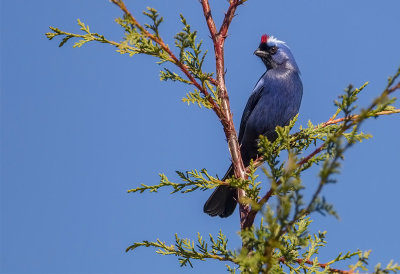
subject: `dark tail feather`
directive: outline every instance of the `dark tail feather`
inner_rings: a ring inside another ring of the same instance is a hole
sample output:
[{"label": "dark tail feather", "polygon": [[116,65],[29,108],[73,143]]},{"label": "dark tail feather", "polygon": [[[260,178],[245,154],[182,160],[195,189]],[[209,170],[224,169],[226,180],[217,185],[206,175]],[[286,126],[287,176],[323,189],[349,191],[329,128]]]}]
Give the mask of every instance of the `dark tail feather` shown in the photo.
[{"label": "dark tail feather", "polygon": [[[237,189],[229,186],[222,185],[222,186],[217,187],[215,191],[214,191],[206,202],[203,209],[204,212],[211,216],[219,216],[223,218],[230,216],[234,211],[236,207],[237,201]],[[222,180],[224,180],[233,175],[233,169],[232,164]]]},{"label": "dark tail feather", "polygon": [[223,218],[230,216],[234,212],[237,203],[236,198],[237,189],[229,186],[219,186],[211,195],[205,204],[203,209],[205,213],[213,217],[217,215]]}]

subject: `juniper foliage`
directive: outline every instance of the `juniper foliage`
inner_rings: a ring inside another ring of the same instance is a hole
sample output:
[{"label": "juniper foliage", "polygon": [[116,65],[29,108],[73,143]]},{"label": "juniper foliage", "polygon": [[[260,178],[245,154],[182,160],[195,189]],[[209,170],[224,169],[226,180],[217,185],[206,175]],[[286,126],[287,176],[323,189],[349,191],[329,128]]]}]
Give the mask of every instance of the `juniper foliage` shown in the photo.
[{"label": "juniper foliage", "polygon": [[[223,182],[216,176],[210,175],[207,169],[176,172],[182,182],[171,182],[165,174],[160,174],[160,183],[156,185],[142,185],[127,191],[131,193],[156,192],[161,188],[170,188],[172,193],[191,193],[195,191],[212,189],[222,184],[229,185],[242,189],[247,194],[239,202],[250,205],[251,210],[247,219],[249,226],[239,232],[243,245],[234,250],[227,248],[228,239],[220,230],[216,236],[209,235],[207,239],[198,233],[195,240],[180,238],[176,233],[174,244],[168,244],[161,240],[136,242],[125,250],[132,251],[140,247],[155,247],[158,254],[177,256],[181,266],[193,266],[193,261],[217,260],[225,262],[227,270],[231,273],[241,272],[246,273],[350,273],[360,271],[367,271],[367,264],[370,251],[351,251],[340,253],[328,262],[320,263],[317,256],[320,250],[326,246],[325,231],[312,234],[309,228],[312,222],[310,214],[314,212],[339,217],[332,204],[325,199],[322,193],[325,186],[336,182],[335,174],[339,173],[344,154],[350,147],[372,137],[360,130],[361,123],[372,117],[400,113],[393,105],[395,99],[390,95],[400,87],[398,81],[400,69],[391,77],[383,91],[369,106],[362,108],[356,107],[357,100],[368,83],[358,88],[349,85],[334,103],[338,110],[325,123],[313,124],[310,120],[306,126],[300,126],[295,132],[291,133],[297,121],[297,116],[285,127],[276,127],[278,137],[273,143],[261,135],[259,143],[259,158],[251,162],[245,179],[231,178]],[[150,55],[157,58],[157,63],[168,66],[160,70],[160,80],[179,82],[195,87],[181,101],[214,110],[221,107],[221,99],[218,95],[218,87],[212,73],[203,71],[203,64],[207,54],[197,36],[197,32],[193,30],[183,15],[179,16],[184,28],[174,36],[177,57],[163,40],[159,28],[163,21],[157,10],[150,8],[143,12],[150,22],[142,25],[129,13],[121,0],[111,0],[124,11],[124,16],[115,20],[124,30],[125,34],[120,42],[112,41],[97,33],[91,32],[90,28],[78,19],[81,34],[66,32],[54,27],[46,35],[49,40],[57,37],[61,38],[60,47],[65,45],[69,40],[75,39],[74,47],[80,47],[90,42],[98,42],[115,46],[117,52],[131,56],[138,54]],[[305,187],[302,181],[302,172],[319,165],[318,183],[310,200],[305,200],[303,195]],[[380,263],[374,268],[374,273],[400,272],[400,266],[391,261],[383,268]],[[334,264],[345,260],[353,260],[347,271],[334,268]],[[262,172],[265,176],[262,182],[256,172],[263,162]],[[262,216],[258,224],[254,224],[255,216]],[[277,200],[271,204],[267,203],[272,196]],[[172,67],[178,69],[179,73],[173,71]]]}]

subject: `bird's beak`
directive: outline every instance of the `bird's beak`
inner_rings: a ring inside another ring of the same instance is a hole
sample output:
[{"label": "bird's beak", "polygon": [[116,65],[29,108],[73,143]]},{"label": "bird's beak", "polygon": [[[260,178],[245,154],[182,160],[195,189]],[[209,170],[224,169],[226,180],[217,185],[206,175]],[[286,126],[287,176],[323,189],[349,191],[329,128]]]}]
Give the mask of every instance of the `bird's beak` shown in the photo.
[{"label": "bird's beak", "polygon": [[258,49],[254,51],[254,54],[257,56],[261,58],[265,58],[269,56],[269,54],[267,52],[263,51],[258,48]]}]

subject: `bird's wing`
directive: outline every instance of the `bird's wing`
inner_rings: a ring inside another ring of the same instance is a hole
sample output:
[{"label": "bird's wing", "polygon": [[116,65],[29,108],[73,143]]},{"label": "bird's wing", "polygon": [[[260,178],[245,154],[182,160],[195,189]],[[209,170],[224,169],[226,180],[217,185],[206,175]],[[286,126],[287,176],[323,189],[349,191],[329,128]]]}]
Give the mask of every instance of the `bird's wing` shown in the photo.
[{"label": "bird's wing", "polygon": [[247,122],[252,112],[257,104],[257,103],[261,97],[262,92],[264,89],[263,81],[263,77],[262,76],[256,85],[251,95],[248,100],[242,115],[240,126],[240,127],[238,140],[240,145],[242,141],[242,140],[246,127]]}]

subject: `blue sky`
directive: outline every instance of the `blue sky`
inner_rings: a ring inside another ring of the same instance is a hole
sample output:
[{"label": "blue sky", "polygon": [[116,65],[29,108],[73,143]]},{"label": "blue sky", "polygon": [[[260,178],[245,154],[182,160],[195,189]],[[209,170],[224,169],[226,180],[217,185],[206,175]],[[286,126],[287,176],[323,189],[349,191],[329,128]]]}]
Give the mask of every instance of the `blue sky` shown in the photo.
[{"label": "blue sky", "polygon": [[[133,253],[124,253],[125,248],[135,241],[161,239],[171,243],[176,232],[183,237],[194,238],[197,232],[207,235],[221,230],[231,237],[230,247],[240,247],[236,232],[239,228],[237,213],[227,219],[211,218],[202,213],[202,205],[211,192],[200,192],[184,195],[169,195],[167,189],[157,193],[127,194],[126,190],[141,184],[158,184],[158,173],[163,172],[172,179],[177,179],[173,171],[207,168],[212,174],[223,174],[230,161],[221,126],[212,112],[183,104],[180,100],[187,91],[187,86],[159,81],[159,66],[148,56],[123,57],[108,45],[89,44],[79,49],[72,49],[72,42],[58,49],[58,41],[48,41],[44,35],[50,25],[72,32],[78,32],[77,17],[89,25],[92,31],[101,33],[114,40],[120,40],[123,31],[112,21],[122,13],[108,1],[16,1],[1,1],[0,74],[1,96],[1,216],[0,273],[220,273],[226,270],[223,264],[211,262],[196,262],[194,269],[179,267],[176,258],[156,255],[153,249],[139,249]],[[349,83],[359,86],[369,80],[371,85],[362,93],[359,105],[366,105],[383,90],[388,76],[393,74],[400,64],[400,37],[397,32],[400,1],[328,1],[324,0],[274,1],[249,0],[239,11],[232,24],[226,44],[226,78],[236,127],[249,94],[264,69],[263,64],[252,53],[258,45],[261,34],[269,33],[286,42],[290,46],[302,72],[304,91],[298,126],[311,120],[315,123],[326,121],[334,111],[333,101]],[[400,150],[398,144],[400,129],[399,116],[371,119],[362,129],[375,137],[348,150],[338,184],[326,187],[324,194],[336,207],[342,220],[314,215],[313,230],[328,230],[328,247],[319,253],[322,262],[342,251],[372,249],[371,265],[393,259],[400,262],[398,228],[400,224],[398,216],[400,187],[398,176]],[[210,50],[206,66],[209,72],[214,67],[211,43],[198,1],[127,1],[128,8],[143,22],[140,11],[151,5],[166,18],[161,28],[163,38],[172,46],[173,35],[180,30],[179,13],[183,13]],[[310,192],[316,188],[318,168],[305,173],[304,181]],[[213,5],[213,13],[219,25],[226,6],[225,0]]]}]

